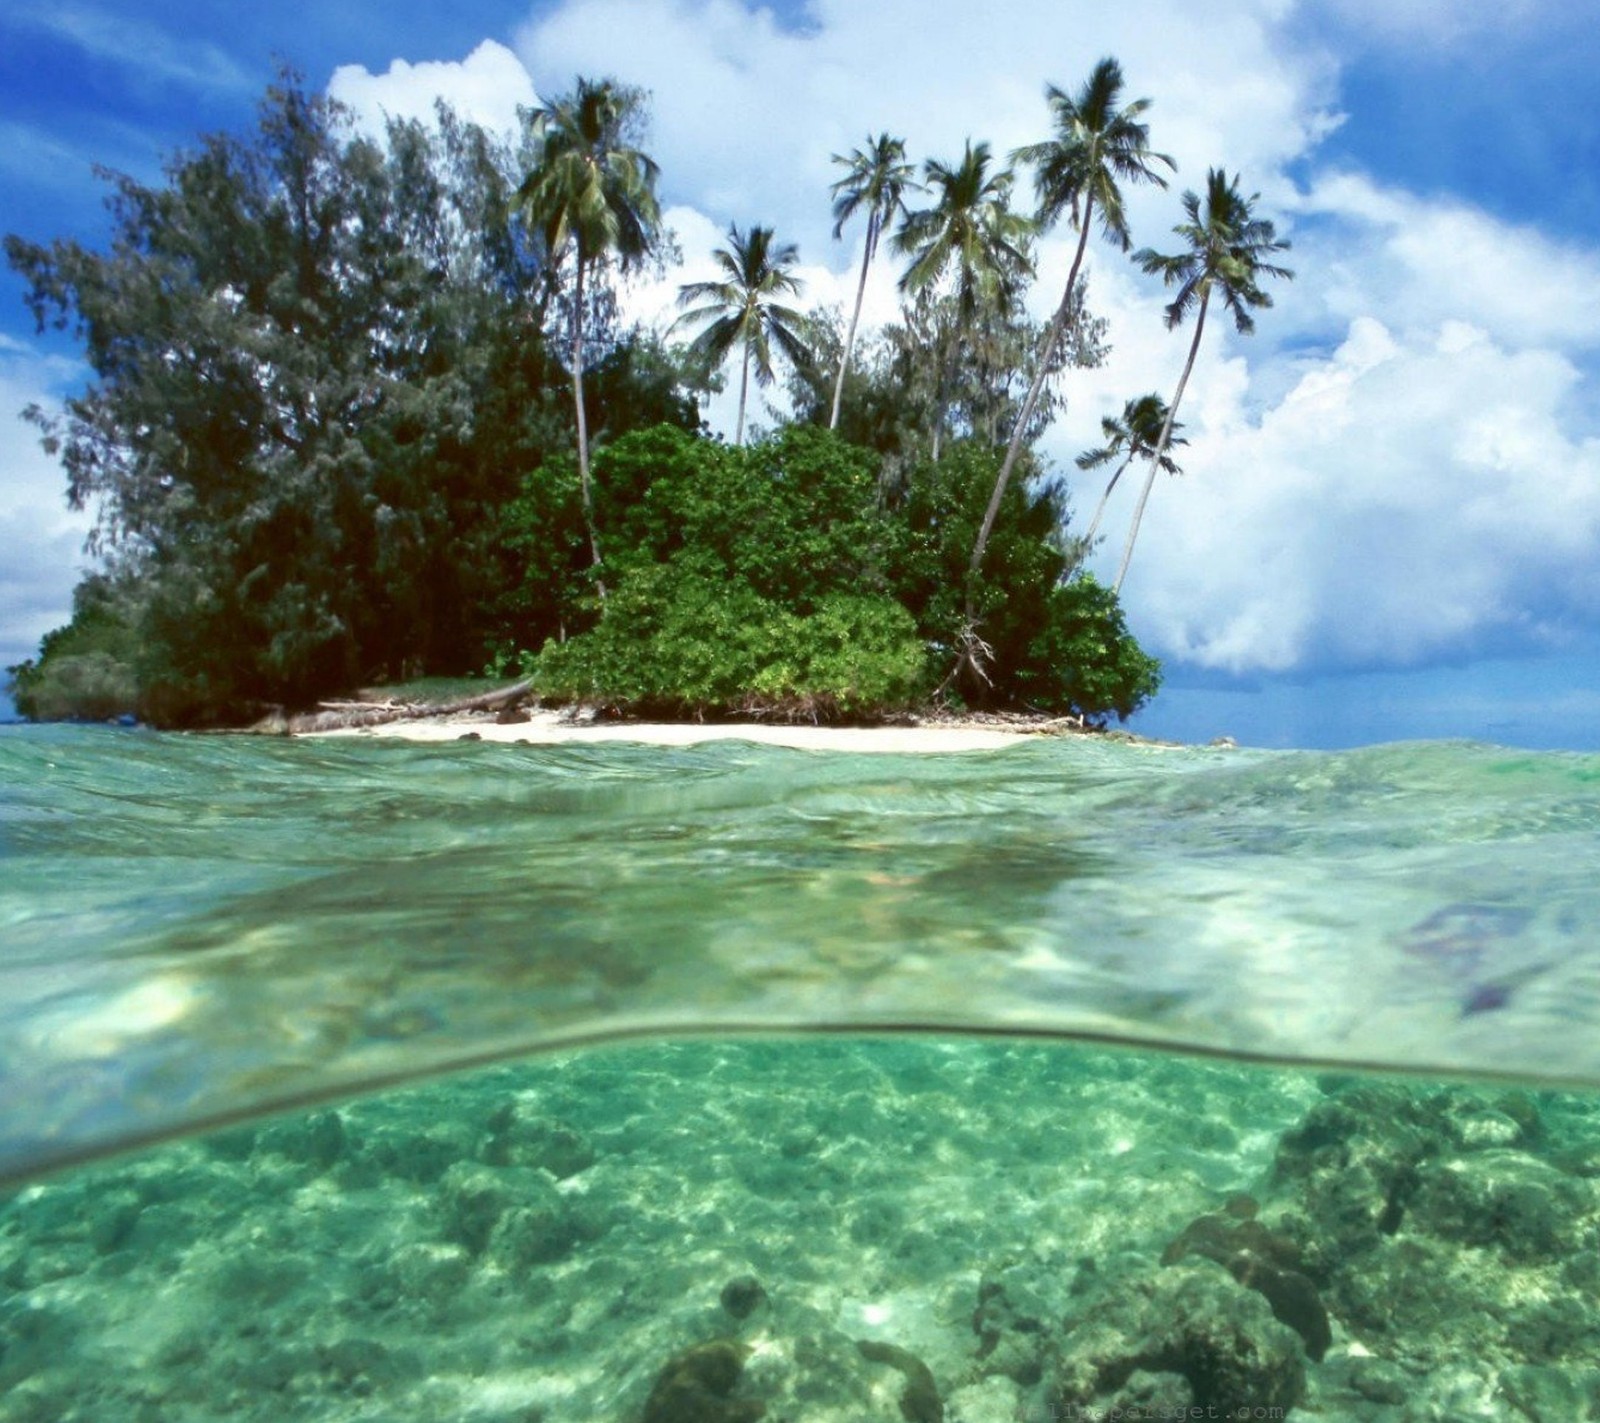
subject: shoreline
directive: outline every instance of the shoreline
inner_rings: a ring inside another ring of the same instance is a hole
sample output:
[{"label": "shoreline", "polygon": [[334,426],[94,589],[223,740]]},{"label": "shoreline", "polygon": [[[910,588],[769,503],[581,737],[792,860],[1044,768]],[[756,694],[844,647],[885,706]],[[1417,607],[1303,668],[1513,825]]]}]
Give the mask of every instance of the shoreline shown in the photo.
[{"label": "shoreline", "polygon": [[670,722],[585,719],[543,708],[525,713],[526,719],[501,721],[494,713],[464,712],[435,716],[399,718],[370,725],[293,730],[296,737],[337,738],[389,738],[434,743],[469,739],[506,744],[548,745],[634,743],[661,746],[690,746],[718,740],[735,740],[790,749],[896,753],[940,753],[1002,749],[1040,738],[1079,737],[1164,746],[1127,732],[1087,730],[1066,719],[979,717],[924,721],[901,725],[843,726],[758,722]]}]

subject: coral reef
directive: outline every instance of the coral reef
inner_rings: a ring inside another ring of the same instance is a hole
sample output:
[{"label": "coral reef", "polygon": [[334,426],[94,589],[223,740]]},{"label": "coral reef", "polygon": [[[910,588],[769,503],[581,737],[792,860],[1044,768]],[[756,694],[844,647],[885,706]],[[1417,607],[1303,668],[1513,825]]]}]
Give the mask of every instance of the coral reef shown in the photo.
[{"label": "coral reef", "polygon": [[670,1423],[1013,1423],[1054,1418],[1265,1409],[1365,1423],[1550,1423],[1600,1414],[1600,1101],[1584,1096],[1258,1070],[1151,1055],[1016,1044],[821,1041],[669,1044],[552,1059],[222,1132],[35,1185],[0,1201],[0,1423],[318,1419],[320,1423]]}]

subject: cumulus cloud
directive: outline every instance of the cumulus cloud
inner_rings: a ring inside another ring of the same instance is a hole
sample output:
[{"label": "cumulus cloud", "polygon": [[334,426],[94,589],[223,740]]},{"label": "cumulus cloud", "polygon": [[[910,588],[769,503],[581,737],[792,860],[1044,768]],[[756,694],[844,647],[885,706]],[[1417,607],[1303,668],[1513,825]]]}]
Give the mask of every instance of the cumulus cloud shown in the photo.
[{"label": "cumulus cloud", "polygon": [[[882,128],[904,136],[913,155],[955,156],[969,134],[1004,153],[1045,133],[1044,82],[1075,86],[1103,53],[1121,58],[1130,96],[1151,95],[1152,141],[1182,165],[1173,191],[1130,194],[1136,243],[1169,248],[1181,189],[1201,187],[1207,166],[1225,163],[1296,246],[1287,260],[1298,272],[1252,339],[1237,338],[1218,312],[1184,401],[1186,475],[1157,486],[1125,593],[1135,631],[1161,654],[1240,674],[1404,665],[1551,643],[1600,620],[1600,445],[1596,444],[1593,311],[1600,310],[1600,251],[1502,221],[1459,197],[1421,196],[1355,171],[1318,168],[1318,144],[1339,121],[1339,72],[1315,18],[1379,27],[1426,45],[1531,23],[1528,6],[1334,0],[1318,9],[1284,0],[1155,0],[1136,8],[1007,0],[943,12],[933,25],[921,0],[812,0],[800,31],[739,0],[568,0],[536,12],[515,36],[516,57],[487,44],[460,65],[396,65],[384,76],[340,70],[340,96],[370,112],[424,112],[436,92],[499,112],[569,88],[575,75],[609,75],[652,91],[650,139],[685,266],[628,292],[630,314],[669,323],[679,283],[703,277],[730,221],[769,224],[801,246],[810,301],[848,306],[860,252],[860,225],[831,240],[827,188],[839,172],[830,160]],[[1099,437],[1098,418],[1147,389],[1171,395],[1190,335],[1163,327],[1164,292],[1098,243],[1091,248],[1091,302],[1110,321],[1111,361],[1071,378],[1068,409],[1043,447],[1060,469]],[[1052,310],[1072,254],[1064,230],[1041,243],[1033,310]],[[1133,489],[1113,504],[1096,568],[1115,573]],[[893,317],[895,269],[881,260],[869,288],[868,324]],[[732,430],[733,389],[712,407],[713,422]],[[1076,505],[1092,507],[1099,484],[1083,479]]]},{"label": "cumulus cloud", "polygon": [[379,76],[356,64],[335,69],[328,92],[351,109],[365,128],[380,132],[387,118],[432,121],[437,101],[444,100],[462,117],[488,130],[509,133],[518,129],[518,107],[532,107],[537,101],[531,79],[516,56],[502,44],[486,39],[462,61],[434,61],[411,63],[398,58]]},{"label": "cumulus cloud", "polygon": [[[1458,320],[1404,337],[1369,315],[1356,320],[1332,358],[1312,363],[1283,400],[1256,419],[1215,420],[1185,457],[1185,477],[1162,480],[1153,497],[1126,590],[1134,619],[1153,630],[1157,642],[1204,666],[1235,672],[1409,664],[1484,649],[1553,644],[1600,613],[1600,441],[1574,438],[1564,427],[1564,410],[1582,377],[1570,360],[1549,351],[1513,350]],[[1213,390],[1207,405],[1228,403]]]},{"label": "cumulus cloud", "polygon": [[1600,347],[1600,329],[1592,315],[1600,306],[1600,250],[1550,238],[1531,227],[1516,227],[1452,198],[1424,198],[1378,185],[1363,175],[1344,172],[1319,176],[1292,204],[1293,211],[1321,225],[1304,234],[1299,259],[1311,280],[1309,288],[1333,314],[1345,320],[1378,308],[1388,320],[1422,326],[1448,316],[1464,317],[1502,339],[1521,344],[1553,343],[1572,348]]}]

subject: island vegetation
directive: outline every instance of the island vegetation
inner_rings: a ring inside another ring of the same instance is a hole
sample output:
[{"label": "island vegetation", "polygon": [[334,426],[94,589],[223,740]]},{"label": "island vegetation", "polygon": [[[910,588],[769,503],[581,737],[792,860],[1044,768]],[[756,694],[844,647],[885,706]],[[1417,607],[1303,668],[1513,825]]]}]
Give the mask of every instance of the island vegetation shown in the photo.
[{"label": "island vegetation", "polygon": [[[664,334],[624,321],[622,295],[636,272],[663,273],[675,250],[662,221],[642,93],[612,81],[580,79],[504,140],[439,107],[434,123],[392,120],[380,139],[288,71],[266,92],[252,133],[211,136],[171,161],[160,186],[106,171],[111,238],[104,248],[7,237],[37,324],[76,333],[93,379],[56,414],[28,412],[65,471],[70,502],[97,514],[71,620],[11,673],[19,710],[39,718],[133,714],[162,726],[240,724],[273,707],[300,709],[373,681],[477,673],[528,677],[543,698],[656,715],[869,719],[934,704],[1125,718],[1156,693],[1160,668],[1130,636],[1115,592],[1082,570],[1088,543],[1070,524],[1063,480],[1034,453],[1078,370],[1104,360],[1106,327],[1091,311],[1082,262],[1093,227],[1117,250],[1131,249],[1122,186],[1165,182],[1172,161],[1150,149],[1144,100],[1123,103],[1121,70],[1105,59],[1077,93],[1047,89],[1054,134],[1002,161],[980,140],[951,161],[910,162],[902,140],[882,133],[845,157],[831,192],[836,239],[858,219],[866,232],[854,309],[802,311],[796,248],[761,223],[731,224],[714,279],[684,286],[679,321]],[[1181,439],[1176,415],[1215,293],[1246,331],[1282,243],[1222,169],[1185,202],[1184,251],[1134,259],[1178,286],[1170,324],[1196,313],[1193,344],[1172,401],[1135,395],[1080,466],[1148,464],[1139,510]],[[1039,235],[1065,217],[1079,233],[1070,275],[1052,318],[1041,328],[1024,311]],[[901,261],[899,319],[874,332],[858,329],[868,271],[887,256]],[[709,434],[701,410],[732,372],[739,413],[732,443]],[[782,379],[788,413],[754,412],[752,396]]]}]

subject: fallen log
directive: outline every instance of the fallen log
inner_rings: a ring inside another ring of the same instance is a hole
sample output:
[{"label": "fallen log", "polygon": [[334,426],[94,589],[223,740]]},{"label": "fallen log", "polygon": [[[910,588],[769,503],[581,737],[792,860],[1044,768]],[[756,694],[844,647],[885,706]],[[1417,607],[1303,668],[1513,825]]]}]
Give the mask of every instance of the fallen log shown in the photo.
[{"label": "fallen log", "polygon": [[334,701],[321,703],[316,711],[287,715],[278,709],[247,729],[252,733],[287,735],[314,733],[379,725],[401,720],[426,719],[490,710],[507,705],[528,694],[534,686],[530,678],[496,690],[443,702],[394,702],[373,703]]}]

